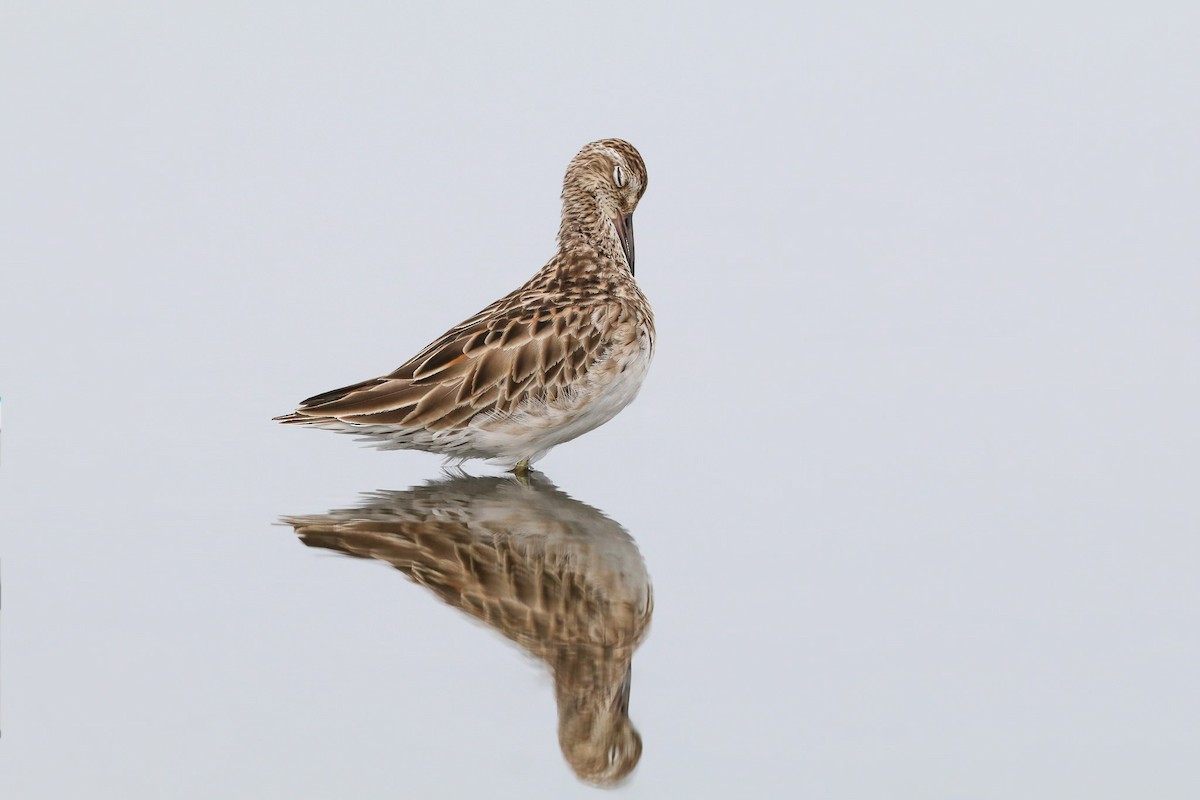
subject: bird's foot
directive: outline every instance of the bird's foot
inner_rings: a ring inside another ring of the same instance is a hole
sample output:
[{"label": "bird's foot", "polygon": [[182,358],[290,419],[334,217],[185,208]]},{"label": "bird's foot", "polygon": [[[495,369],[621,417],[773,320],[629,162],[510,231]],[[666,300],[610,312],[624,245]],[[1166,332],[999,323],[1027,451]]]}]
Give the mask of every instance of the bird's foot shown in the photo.
[{"label": "bird's foot", "polygon": [[529,481],[530,466],[528,459],[521,459],[510,471],[517,480],[524,485],[528,485]]}]

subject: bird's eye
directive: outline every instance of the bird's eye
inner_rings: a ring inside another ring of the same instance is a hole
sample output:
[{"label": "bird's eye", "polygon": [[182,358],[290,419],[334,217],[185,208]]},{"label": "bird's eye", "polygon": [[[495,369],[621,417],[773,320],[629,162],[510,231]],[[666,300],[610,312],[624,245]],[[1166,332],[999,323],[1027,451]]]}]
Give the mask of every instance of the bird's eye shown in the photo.
[{"label": "bird's eye", "polygon": [[613,177],[615,185],[619,188],[623,188],[625,184],[625,176],[622,167],[618,165],[614,167]]}]

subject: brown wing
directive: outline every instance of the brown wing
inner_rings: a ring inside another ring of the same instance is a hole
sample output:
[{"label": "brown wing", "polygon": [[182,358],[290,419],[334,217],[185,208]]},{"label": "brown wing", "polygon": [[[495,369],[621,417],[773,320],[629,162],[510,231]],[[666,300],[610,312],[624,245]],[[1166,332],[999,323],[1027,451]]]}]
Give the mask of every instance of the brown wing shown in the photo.
[{"label": "brown wing", "polygon": [[575,384],[611,345],[602,334],[623,322],[623,307],[618,303],[568,304],[546,307],[544,295],[516,294],[497,303],[454,328],[390,374],[309,398],[296,413],[282,419],[300,422],[307,418],[332,418],[361,424],[391,424],[439,430],[461,425],[482,411],[512,411],[525,399],[556,400],[568,386]]}]

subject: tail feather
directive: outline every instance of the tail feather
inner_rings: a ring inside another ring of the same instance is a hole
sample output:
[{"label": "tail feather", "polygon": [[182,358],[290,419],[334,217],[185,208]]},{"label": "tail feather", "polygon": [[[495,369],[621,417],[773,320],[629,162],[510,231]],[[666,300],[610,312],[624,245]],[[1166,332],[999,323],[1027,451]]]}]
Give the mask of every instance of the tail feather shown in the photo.
[{"label": "tail feather", "polygon": [[[382,383],[381,379],[375,378],[322,393],[303,400],[299,405],[299,411],[275,417],[272,421],[277,421],[283,424],[299,424],[310,423],[318,419],[330,416],[318,412],[317,407],[339,400],[356,391]],[[312,413],[302,413],[306,410],[311,410]]]},{"label": "tail feather", "polygon": [[339,400],[357,391],[383,383],[383,379],[373,378],[367,380],[318,394],[303,400],[300,404],[300,408],[311,408]]},{"label": "tail feather", "polygon": [[273,418],[273,420],[284,424],[300,424],[313,421],[313,417],[298,413],[290,413]]}]

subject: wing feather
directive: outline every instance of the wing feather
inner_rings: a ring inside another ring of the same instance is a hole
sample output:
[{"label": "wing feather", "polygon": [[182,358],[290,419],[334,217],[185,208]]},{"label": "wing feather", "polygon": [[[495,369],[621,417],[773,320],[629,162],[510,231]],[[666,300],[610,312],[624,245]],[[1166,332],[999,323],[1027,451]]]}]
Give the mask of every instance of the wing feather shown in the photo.
[{"label": "wing feather", "polygon": [[523,383],[540,367],[543,361],[543,343],[539,340],[531,340],[524,343],[513,355],[511,377],[514,382]]},{"label": "wing feather", "polygon": [[498,348],[493,347],[484,352],[479,358],[474,361],[474,368],[470,378],[471,394],[476,395],[498,383],[510,370],[511,356]]},{"label": "wing feather", "polygon": [[513,410],[527,399],[557,400],[565,387],[582,378],[608,346],[601,333],[621,313],[618,303],[568,304],[550,309],[514,294],[452,329],[390,374],[314,396],[305,401],[293,417],[335,419],[362,424],[391,424],[435,430],[464,425],[481,412]]}]

